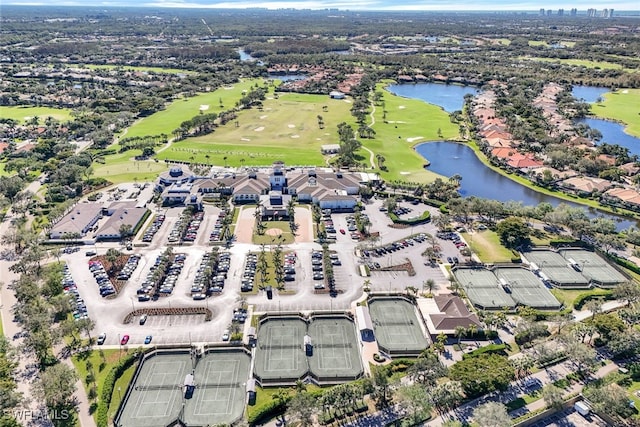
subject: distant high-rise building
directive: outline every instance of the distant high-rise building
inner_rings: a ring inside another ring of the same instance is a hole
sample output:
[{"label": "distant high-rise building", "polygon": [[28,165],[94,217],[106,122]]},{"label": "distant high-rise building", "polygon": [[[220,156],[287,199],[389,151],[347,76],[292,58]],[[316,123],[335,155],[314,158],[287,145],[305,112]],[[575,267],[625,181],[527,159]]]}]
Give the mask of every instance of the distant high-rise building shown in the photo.
[{"label": "distant high-rise building", "polygon": [[614,13],[614,9],[613,8],[609,10],[609,18],[613,18]]},{"label": "distant high-rise building", "polygon": [[570,15],[573,17],[577,16],[577,8],[572,8],[570,12]]},{"label": "distant high-rise building", "polygon": [[560,16],[560,17],[564,15],[564,9],[559,9],[558,12],[558,16]]},{"label": "distant high-rise building", "polygon": [[539,15],[541,16],[545,16],[545,9],[543,8],[542,7],[539,11]]},{"label": "distant high-rise building", "polygon": [[587,11],[587,16],[590,17],[596,17],[597,11],[597,10],[593,8],[589,8]]},{"label": "distant high-rise building", "polygon": [[552,16],[553,11],[551,10],[547,10],[546,13],[547,16]]},{"label": "distant high-rise building", "polygon": [[601,17],[606,18],[610,17],[609,16],[609,10],[606,8],[605,8],[602,10]]}]

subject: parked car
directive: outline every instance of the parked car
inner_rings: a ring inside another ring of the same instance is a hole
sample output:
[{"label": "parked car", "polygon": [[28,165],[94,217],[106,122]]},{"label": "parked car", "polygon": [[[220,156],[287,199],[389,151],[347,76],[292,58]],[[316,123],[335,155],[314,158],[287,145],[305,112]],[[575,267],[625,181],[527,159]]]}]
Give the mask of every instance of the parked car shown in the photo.
[{"label": "parked car", "polygon": [[223,332],[222,339],[224,341],[229,341],[230,337],[230,332],[228,329]]},{"label": "parked car", "polygon": [[128,342],[130,338],[130,336],[128,335],[123,335],[120,342],[121,345],[126,345]]},{"label": "parked car", "polygon": [[97,339],[97,344],[99,345],[103,345],[106,339],[106,332],[105,334],[104,332],[100,334]]},{"label": "parked car", "polygon": [[152,340],[152,335],[149,335],[145,337],[144,344],[150,344]]}]

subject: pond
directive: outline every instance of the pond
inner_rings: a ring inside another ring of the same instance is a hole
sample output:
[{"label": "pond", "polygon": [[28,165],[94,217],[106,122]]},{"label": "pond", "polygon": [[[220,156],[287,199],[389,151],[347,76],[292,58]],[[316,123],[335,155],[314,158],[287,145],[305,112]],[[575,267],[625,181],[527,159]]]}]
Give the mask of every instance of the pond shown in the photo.
[{"label": "pond", "polygon": [[308,76],[305,74],[269,74],[268,78],[271,80],[279,80],[283,82],[288,81],[293,81],[306,79]]},{"label": "pond", "polygon": [[387,90],[396,95],[410,98],[419,99],[432,104],[439,106],[449,113],[462,109],[464,102],[464,95],[469,94],[476,95],[479,89],[469,86],[435,83],[417,83],[415,84],[395,84],[387,86]]},{"label": "pond", "polygon": [[602,138],[599,143],[617,144],[628,149],[630,154],[634,154],[640,156],[640,138],[635,137],[624,132],[624,126],[616,122],[601,119],[591,118],[587,118],[579,121],[588,125],[588,126],[601,132]]},{"label": "pond", "polygon": [[588,103],[594,103],[604,94],[610,91],[610,89],[601,87],[587,86],[579,86],[573,86],[572,94],[576,99],[581,100]]},{"label": "pond", "polygon": [[527,206],[534,206],[546,201],[554,206],[564,203],[573,207],[585,208],[590,217],[605,216],[615,220],[617,224],[617,228],[621,230],[632,226],[637,226],[636,222],[623,217],[608,214],[568,201],[534,191],[494,171],[483,164],[469,146],[462,144],[444,141],[436,141],[422,144],[415,147],[416,151],[431,163],[428,169],[434,172],[447,177],[458,174],[462,177],[460,192],[462,196],[470,196],[498,200],[502,202],[513,201],[518,201]]}]

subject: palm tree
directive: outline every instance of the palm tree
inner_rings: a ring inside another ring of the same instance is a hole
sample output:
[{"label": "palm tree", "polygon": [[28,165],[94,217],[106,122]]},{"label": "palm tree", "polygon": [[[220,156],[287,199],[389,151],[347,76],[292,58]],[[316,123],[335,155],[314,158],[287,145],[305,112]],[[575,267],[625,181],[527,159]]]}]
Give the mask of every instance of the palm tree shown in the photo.
[{"label": "palm tree", "polygon": [[455,335],[458,339],[458,345],[460,345],[461,340],[467,333],[467,329],[462,326],[457,326],[454,333]]},{"label": "palm tree", "polygon": [[425,288],[427,289],[429,294],[433,294],[433,291],[435,287],[435,280],[433,279],[429,279],[424,282],[423,283],[423,291]]}]

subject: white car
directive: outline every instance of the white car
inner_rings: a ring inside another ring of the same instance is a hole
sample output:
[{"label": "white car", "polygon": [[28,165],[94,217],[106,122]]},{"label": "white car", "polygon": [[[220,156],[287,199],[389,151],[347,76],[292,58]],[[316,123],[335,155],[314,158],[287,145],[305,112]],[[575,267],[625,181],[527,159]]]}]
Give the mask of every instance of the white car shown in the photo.
[{"label": "white car", "polygon": [[98,336],[97,340],[97,344],[99,345],[103,345],[106,339],[106,333],[102,333]]},{"label": "white car", "polygon": [[229,341],[230,337],[230,332],[228,329],[223,332],[222,339],[224,341]]}]

